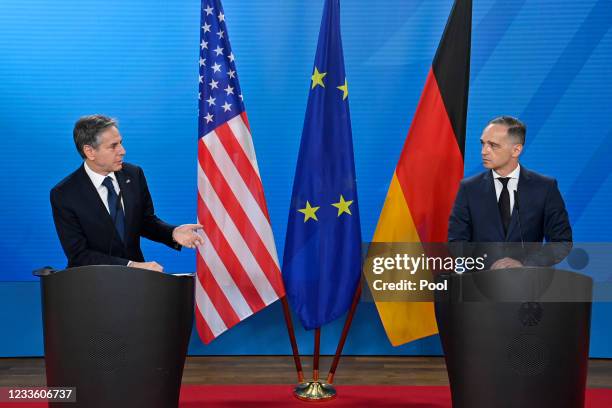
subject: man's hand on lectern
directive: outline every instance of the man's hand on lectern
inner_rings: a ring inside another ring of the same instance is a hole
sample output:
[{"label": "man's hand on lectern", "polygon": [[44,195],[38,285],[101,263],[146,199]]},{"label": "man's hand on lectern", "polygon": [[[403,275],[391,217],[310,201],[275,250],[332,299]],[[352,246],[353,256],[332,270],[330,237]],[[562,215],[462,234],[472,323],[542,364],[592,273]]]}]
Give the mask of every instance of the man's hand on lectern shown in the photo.
[{"label": "man's hand on lectern", "polygon": [[136,262],[132,261],[131,263],[130,261],[129,267],[131,267],[151,270],[159,272],[163,272],[163,266],[154,261],[148,262]]},{"label": "man's hand on lectern", "polygon": [[497,269],[520,268],[524,265],[519,261],[512,258],[506,257],[500,259],[493,263],[490,269],[494,270]]}]

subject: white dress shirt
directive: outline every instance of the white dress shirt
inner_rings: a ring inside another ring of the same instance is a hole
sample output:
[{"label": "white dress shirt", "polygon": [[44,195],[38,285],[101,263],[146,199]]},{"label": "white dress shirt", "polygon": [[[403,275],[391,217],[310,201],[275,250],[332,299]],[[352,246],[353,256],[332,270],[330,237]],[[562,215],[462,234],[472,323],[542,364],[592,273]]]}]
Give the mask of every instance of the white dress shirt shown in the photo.
[{"label": "white dress shirt", "polygon": [[[87,165],[87,162],[84,162],[84,168],[87,174],[91,180],[99,195],[104,205],[109,213],[110,213],[108,205],[108,191],[106,187],[102,184],[104,180],[107,176],[110,176],[116,193],[119,194],[120,190],[115,174],[112,172],[105,176],[95,172]],[[121,202],[122,207],[124,208],[123,201],[122,197]]]},{"label": "white dress shirt", "polygon": [[[86,161],[84,161],[84,168],[87,174],[92,182],[98,193],[104,205],[109,213],[110,214],[108,203],[108,192],[107,187],[102,184],[104,180],[107,176],[110,176],[116,193],[119,194],[120,190],[115,174],[112,172],[105,176],[95,172],[87,165]],[[127,264],[128,268],[132,265],[133,261],[129,260]],[[121,198],[121,204],[123,209],[125,208],[124,205],[123,198]]]},{"label": "white dress shirt", "polygon": [[[520,166],[518,163],[517,166],[509,175],[505,176],[509,178],[507,186],[510,197],[510,211],[512,215],[514,204],[514,191],[516,191],[518,187],[519,178],[520,174]],[[497,202],[499,199],[503,186],[502,182],[496,179],[503,177],[493,170],[492,169],[492,174],[495,180],[494,183],[496,194]]]}]

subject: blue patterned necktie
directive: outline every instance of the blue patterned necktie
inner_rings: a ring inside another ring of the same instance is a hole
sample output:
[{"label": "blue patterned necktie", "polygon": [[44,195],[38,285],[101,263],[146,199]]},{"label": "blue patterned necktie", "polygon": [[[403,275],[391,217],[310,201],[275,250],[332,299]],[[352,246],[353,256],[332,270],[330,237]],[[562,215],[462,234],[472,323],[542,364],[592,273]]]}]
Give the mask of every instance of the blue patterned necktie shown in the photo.
[{"label": "blue patterned necktie", "polygon": [[111,218],[115,223],[115,227],[122,241],[124,241],[125,218],[122,206],[118,202],[118,196],[113,185],[112,178],[108,175],[104,180],[102,184],[107,188],[108,194],[107,198],[109,211]]}]

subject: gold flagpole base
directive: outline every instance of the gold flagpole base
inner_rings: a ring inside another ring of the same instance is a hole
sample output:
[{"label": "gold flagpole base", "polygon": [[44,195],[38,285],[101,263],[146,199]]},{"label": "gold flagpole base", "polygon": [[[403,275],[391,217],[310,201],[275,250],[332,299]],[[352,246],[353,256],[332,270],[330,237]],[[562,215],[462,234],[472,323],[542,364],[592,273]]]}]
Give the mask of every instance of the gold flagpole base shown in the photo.
[{"label": "gold flagpole base", "polygon": [[294,390],[294,394],[298,399],[309,402],[324,402],[335,398],[337,394],[335,388],[330,384],[318,380],[316,381],[311,381],[298,384]]}]

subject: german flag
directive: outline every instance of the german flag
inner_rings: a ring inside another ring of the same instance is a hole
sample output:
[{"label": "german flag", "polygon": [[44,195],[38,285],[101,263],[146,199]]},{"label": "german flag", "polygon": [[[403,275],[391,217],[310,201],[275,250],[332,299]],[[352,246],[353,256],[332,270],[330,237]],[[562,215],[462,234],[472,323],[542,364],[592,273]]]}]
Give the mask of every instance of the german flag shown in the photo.
[{"label": "german flag", "polygon": [[[390,185],[372,242],[446,242],[449,217],[464,169],[464,153],[469,82],[472,8],[472,0],[456,0],[452,9],[430,70],[415,114]],[[390,342],[395,346],[438,333],[432,302],[375,302]]]}]

